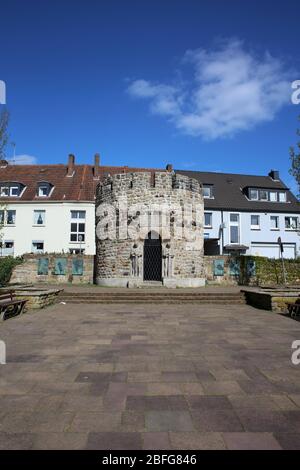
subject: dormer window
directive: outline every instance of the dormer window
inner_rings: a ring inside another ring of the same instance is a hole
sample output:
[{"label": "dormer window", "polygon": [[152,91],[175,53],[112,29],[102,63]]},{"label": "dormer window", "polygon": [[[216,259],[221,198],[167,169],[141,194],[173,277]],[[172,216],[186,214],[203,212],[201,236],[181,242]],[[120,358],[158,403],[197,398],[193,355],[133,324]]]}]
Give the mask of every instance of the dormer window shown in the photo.
[{"label": "dormer window", "polygon": [[250,200],[255,201],[275,202],[279,202],[283,203],[287,202],[287,195],[286,191],[282,191],[270,189],[249,188],[248,191],[248,196]]},{"label": "dormer window", "polygon": [[213,198],[213,186],[211,185],[203,185],[203,197],[206,198]]},{"label": "dormer window", "polygon": [[50,194],[53,187],[53,185],[47,182],[42,182],[38,184],[37,192],[37,196],[40,197],[48,197]]},{"label": "dormer window", "polygon": [[0,186],[0,197],[20,197],[25,187],[22,183],[1,183]]}]

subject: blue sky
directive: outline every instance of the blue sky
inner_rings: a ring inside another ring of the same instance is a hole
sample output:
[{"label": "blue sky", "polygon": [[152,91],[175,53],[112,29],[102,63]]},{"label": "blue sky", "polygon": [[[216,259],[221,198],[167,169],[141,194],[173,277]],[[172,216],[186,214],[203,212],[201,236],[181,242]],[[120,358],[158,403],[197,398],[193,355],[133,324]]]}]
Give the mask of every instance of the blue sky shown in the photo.
[{"label": "blue sky", "polygon": [[114,0],[56,1],[11,0],[1,4],[0,31],[1,44],[0,61],[0,79],[7,83],[7,105],[11,113],[10,132],[17,154],[31,156],[39,163],[61,163],[66,161],[68,153],[75,153],[77,162],[91,163],[95,152],[100,152],[102,164],[161,167],[170,162],[177,168],[210,171],[265,174],[272,168],[277,168],[288,185],[293,186],[293,180],[288,174],[289,161],[288,148],[297,141],[295,133],[300,106],[292,105],[289,98],[291,82],[300,78],[299,20],[300,4],[296,1],[259,1],[222,0],[208,1],[184,0],[118,1]]}]

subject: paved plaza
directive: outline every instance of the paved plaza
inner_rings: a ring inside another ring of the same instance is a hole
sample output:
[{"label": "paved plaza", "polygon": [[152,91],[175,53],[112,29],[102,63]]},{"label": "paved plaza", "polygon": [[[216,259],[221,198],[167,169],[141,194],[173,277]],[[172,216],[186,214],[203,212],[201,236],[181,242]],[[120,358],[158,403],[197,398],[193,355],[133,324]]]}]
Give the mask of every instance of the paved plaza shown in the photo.
[{"label": "paved plaza", "polygon": [[300,323],[276,314],[243,305],[110,305],[58,304],[43,310],[28,313],[0,324],[0,339],[7,343],[7,365],[0,365],[0,449],[300,449],[300,365],[296,366],[291,363],[291,343],[300,338]]}]

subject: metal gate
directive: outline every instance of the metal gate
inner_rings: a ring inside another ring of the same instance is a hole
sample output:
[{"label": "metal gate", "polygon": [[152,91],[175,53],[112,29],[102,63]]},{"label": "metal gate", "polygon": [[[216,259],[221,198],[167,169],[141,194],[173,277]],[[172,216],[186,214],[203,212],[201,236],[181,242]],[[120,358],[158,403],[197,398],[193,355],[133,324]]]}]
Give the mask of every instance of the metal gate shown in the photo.
[{"label": "metal gate", "polygon": [[144,280],[162,281],[162,253],[161,238],[151,238],[151,232],[150,232],[144,242]]}]

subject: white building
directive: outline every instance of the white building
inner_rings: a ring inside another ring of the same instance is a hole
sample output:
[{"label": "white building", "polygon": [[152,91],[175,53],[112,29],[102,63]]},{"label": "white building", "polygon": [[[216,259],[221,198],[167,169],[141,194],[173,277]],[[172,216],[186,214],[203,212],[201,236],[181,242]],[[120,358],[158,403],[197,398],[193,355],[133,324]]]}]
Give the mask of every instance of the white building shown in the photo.
[{"label": "white building", "polygon": [[300,256],[300,231],[299,223],[300,205],[296,198],[280,179],[278,171],[273,170],[266,176],[185,171],[179,172],[200,180],[204,187],[204,204],[205,210],[204,239],[205,254],[223,254],[236,253],[274,258],[278,258],[280,254],[278,240],[279,236],[283,245],[283,257],[288,258],[295,258]]}]

